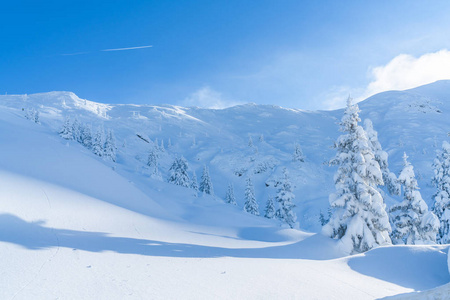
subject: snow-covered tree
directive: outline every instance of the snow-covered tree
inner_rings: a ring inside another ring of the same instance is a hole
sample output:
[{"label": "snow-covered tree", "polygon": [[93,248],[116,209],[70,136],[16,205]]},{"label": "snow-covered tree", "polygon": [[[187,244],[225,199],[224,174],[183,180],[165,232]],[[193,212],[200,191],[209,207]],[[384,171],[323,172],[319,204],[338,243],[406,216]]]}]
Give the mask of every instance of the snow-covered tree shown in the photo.
[{"label": "snow-covered tree", "polygon": [[81,143],[81,126],[76,116],[72,124],[72,129],[73,139],[76,141]]},{"label": "snow-covered tree", "polygon": [[165,152],[164,141],[162,138],[161,142],[160,151]]},{"label": "snow-covered tree", "polygon": [[366,119],[364,122],[366,134],[369,141],[369,146],[371,147],[372,151],[375,156],[375,159],[378,163],[380,167],[382,174],[384,183],[387,188],[388,192],[392,195],[400,195],[401,190],[397,178],[394,173],[389,170],[388,163],[388,156],[387,152],[383,151],[381,145],[378,140],[378,133],[373,129],[373,125],[371,119]]},{"label": "snow-covered tree", "polygon": [[170,149],[172,146],[171,140],[169,137],[168,142],[167,148]]},{"label": "snow-covered tree", "polygon": [[114,162],[116,161],[116,145],[115,138],[113,130],[109,129],[108,130],[106,136],[104,147],[104,154],[103,156],[108,159],[109,159]]},{"label": "snow-covered tree", "polygon": [[274,219],[275,217],[276,210],[275,208],[274,201],[272,196],[269,196],[267,202],[266,201],[265,213],[264,217],[268,218],[269,219]]},{"label": "snow-covered tree", "polygon": [[264,142],[264,136],[262,133],[259,137],[259,142]]},{"label": "snow-covered tree", "polygon": [[254,146],[253,141],[251,136],[249,135],[248,145],[249,147],[253,147]]},{"label": "snow-covered tree", "polygon": [[104,152],[103,148],[104,146],[104,131],[103,126],[99,126],[95,134],[92,144],[92,150],[95,155],[99,156],[103,156]]},{"label": "snow-covered tree", "polygon": [[255,193],[253,185],[250,177],[246,179],[245,199],[244,210],[245,211],[249,213],[258,216],[260,216],[258,203],[256,201]]},{"label": "snow-covered tree", "polygon": [[194,170],[190,186],[190,188],[194,190],[194,194],[197,198],[198,194],[198,190],[199,190],[197,178],[196,173]]},{"label": "snow-covered tree", "polygon": [[345,133],[339,137],[335,144],[337,151],[336,156],[330,161],[330,165],[337,165],[338,169],[334,177],[336,192],[330,195],[329,199],[332,212],[329,222],[323,226],[323,234],[342,241],[343,250],[349,253],[356,253],[363,252],[378,246],[391,243],[389,234],[391,230],[383,199],[377,187],[383,184],[382,173],[369,144],[365,131],[357,122],[360,122],[358,105],[352,103],[350,96],[347,101],[347,107],[340,123],[340,130]]},{"label": "snow-covered tree", "polygon": [[91,125],[89,124],[84,124],[86,125],[82,126],[81,135],[81,142],[86,148],[91,149],[92,147],[93,142],[92,139],[92,132]]},{"label": "snow-covered tree", "polygon": [[440,221],[440,226],[436,241],[441,244],[446,244],[450,243],[450,145],[448,142],[444,141],[442,145],[442,151],[438,153],[433,165],[434,169],[434,173],[433,182],[437,189],[436,193],[433,196],[434,200],[433,211]]},{"label": "snow-covered tree", "polygon": [[229,204],[236,205],[237,205],[234,192],[234,188],[232,183],[229,183],[226,194],[225,198],[225,202]]},{"label": "snow-covered tree", "polygon": [[277,194],[275,198],[279,205],[275,215],[279,219],[284,222],[286,222],[293,229],[296,225],[296,221],[297,217],[294,211],[295,205],[292,201],[296,196],[293,194],[288,172],[285,167],[283,170],[283,176],[275,185],[278,189]]},{"label": "snow-covered tree", "polygon": [[158,159],[159,157],[156,149],[153,147],[149,152],[147,164],[149,166],[151,174],[151,177],[157,179],[161,179],[161,175],[159,171],[159,166]]},{"label": "snow-covered tree", "polygon": [[67,140],[72,140],[74,139],[73,134],[73,130],[70,118],[71,117],[67,116],[64,123],[62,128],[59,133],[61,137]]},{"label": "snow-covered tree", "polygon": [[209,170],[206,165],[205,165],[203,169],[203,174],[202,172],[201,180],[199,188],[199,191],[203,193],[212,195],[214,194],[213,189],[213,187],[209,173]]},{"label": "snow-covered tree", "polygon": [[408,162],[406,153],[403,154],[403,168],[398,178],[404,189],[404,200],[399,204],[392,207],[390,211],[391,222],[393,231],[391,235],[392,239],[395,244],[428,244],[436,242],[436,235],[439,229],[439,219],[430,211],[428,211],[428,207],[424,200],[422,199],[412,165]]},{"label": "snow-covered tree", "polygon": [[190,185],[190,181],[188,173],[188,164],[185,158],[183,156],[180,158],[176,158],[169,170],[170,174],[168,181],[170,183],[171,183],[185,187],[189,187]]},{"label": "snow-covered tree", "polygon": [[295,143],[293,157],[292,159],[293,161],[304,162],[305,158],[301,148],[299,144],[297,143]]}]

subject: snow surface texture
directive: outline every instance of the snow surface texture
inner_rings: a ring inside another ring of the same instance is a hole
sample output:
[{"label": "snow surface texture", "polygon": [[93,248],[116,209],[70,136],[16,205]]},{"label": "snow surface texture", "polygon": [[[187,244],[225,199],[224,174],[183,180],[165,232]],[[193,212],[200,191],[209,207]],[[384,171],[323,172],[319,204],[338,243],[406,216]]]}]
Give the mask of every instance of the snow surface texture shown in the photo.
[{"label": "snow surface texture", "polygon": [[[84,100],[69,92],[53,92],[44,94],[0,96],[0,196],[2,200],[0,207],[0,299],[275,299],[371,299],[433,289],[450,281],[447,265],[448,245],[387,246],[344,258],[337,241],[315,233],[321,230],[319,214],[328,210],[328,195],[334,191],[333,175],[337,169],[326,165],[335,154],[331,146],[339,134],[337,123],[344,111],[313,112],[250,104],[221,110],[143,105],[107,105]],[[431,208],[431,197],[435,191],[430,182],[433,172],[431,164],[450,127],[450,83],[445,81],[408,91],[381,93],[360,104],[362,119],[370,117],[384,151],[389,153],[389,169],[397,175],[402,167],[401,154],[408,152],[423,198]],[[67,116],[90,125],[94,132],[99,126],[114,131],[117,148],[116,162],[102,159],[77,142],[63,139],[58,134]],[[295,212],[300,230],[290,229],[288,225],[262,217],[267,198],[276,196],[276,184],[284,168],[288,169],[294,196]],[[188,163],[188,174],[201,174],[206,165],[214,188],[214,195],[195,195],[194,190],[168,183],[169,170],[176,157],[183,156]],[[251,177],[261,217],[243,212],[246,179]],[[158,162],[160,178],[153,176],[155,170],[147,165],[150,151],[159,145]],[[224,200],[229,184],[233,185],[237,205],[226,204]],[[301,146],[304,161],[292,160],[297,144]],[[39,112],[39,125],[25,115],[32,110]],[[390,197],[386,199],[388,207],[399,202],[402,198]]]}]

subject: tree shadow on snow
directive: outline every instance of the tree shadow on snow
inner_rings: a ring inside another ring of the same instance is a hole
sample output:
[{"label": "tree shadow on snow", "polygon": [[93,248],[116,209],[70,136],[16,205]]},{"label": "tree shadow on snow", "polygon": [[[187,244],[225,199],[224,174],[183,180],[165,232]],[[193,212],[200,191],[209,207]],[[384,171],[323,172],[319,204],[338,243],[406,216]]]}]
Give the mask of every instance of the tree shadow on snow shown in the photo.
[{"label": "tree shadow on snow", "polygon": [[[194,244],[172,243],[152,240],[110,236],[106,233],[79,231],[46,227],[43,221],[29,222],[10,214],[0,214],[0,241],[16,244],[26,248],[36,250],[57,247],[62,247],[93,252],[111,251],[117,253],[167,257],[211,258],[218,257],[257,258],[292,259],[303,259],[324,260],[338,257],[333,250],[333,241],[319,234],[313,235],[301,241],[285,245],[277,245],[272,247],[258,248],[228,248],[198,245]],[[249,233],[244,230],[242,234],[244,238]],[[275,235],[268,239],[276,239]]]},{"label": "tree shadow on snow", "polygon": [[447,255],[446,251],[442,251],[443,246],[428,247],[420,246],[393,246],[388,247],[382,247],[374,249],[361,255],[350,257],[347,264],[354,270],[362,274],[373,277],[415,290],[427,290],[446,283],[450,281],[450,276],[447,267]]}]

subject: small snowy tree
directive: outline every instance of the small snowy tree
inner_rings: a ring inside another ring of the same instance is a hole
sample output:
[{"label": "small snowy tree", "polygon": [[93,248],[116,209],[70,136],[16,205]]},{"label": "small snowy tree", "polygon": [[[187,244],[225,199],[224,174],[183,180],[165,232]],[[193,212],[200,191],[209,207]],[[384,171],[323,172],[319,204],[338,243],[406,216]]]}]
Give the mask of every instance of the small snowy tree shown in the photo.
[{"label": "small snowy tree", "polygon": [[114,162],[116,161],[116,146],[115,137],[113,131],[114,130],[108,129],[105,141],[104,148],[104,157]]},{"label": "small snowy tree", "polygon": [[277,194],[275,199],[279,203],[279,207],[276,212],[276,217],[282,221],[285,222],[293,229],[296,225],[296,221],[297,217],[293,209],[296,207],[292,201],[296,196],[293,194],[288,172],[285,167],[283,170],[283,177],[275,184],[278,188]]},{"label": "small snowy tree", "polygon": [[259,207],[256,201],[255,193],[253,185],[250,176],[246,181],[245,198],[244,211],[251,214],[258,216],[260,215],[259,211]]},{"label": "small snowy tree", "polygon": [[190,186],[190,188],[194,190],[194,194],[196,198],[198,195],[198,191],[199,189],[197,179],[196,173],[194,170]]},{"label": "small snowy tree", "polygon": [[94,154],[101,157],[104,153],[103,146],[104,148],[104,130],[102,126],[99,126],[93,140],[92,145],[92,150]]},{"label": "small snowy tree", "polygon": [[293,161],[304,162],[305,158],[301,148],[299,144],[297,143],[295,143],[293,157],[292,159]]},{"label": "small snowy tree", "polygon": [[390,211],[391,222],[393,230],[391,235],[392,239],[395,244],[428,244],[436,242],[436,235],[439,229],[439,220],[432,212],[428,211],[428,206],[422,198],[419,189],[414,173],[413,166],[408,162],[406,153],[404,153],[403,159],[404,163],[403,169],[399,175],[398,179],[404,188],[404,200],[399,204],[392,207]]},{"label": "small snowy tree", "polygon": [[74,122],[73,120],[72,127],[73,139],[78,142],[81,142],[81,127],[79,122],[77,118],[75,116]]},{"label": "small snowy tree", "polygon": [[382,174],[384,183],[387,188],[388,192],[392,195],[400,195],[401,190],[397,178],[393,172],[390,172],[388,165],[388,156],[387,152],[383,151],[381,145],[378,140],[378,133],[373,129],[373,125],[371,119],[366,119],[364,123],[365,127],[366,134],[369,141],[369,145],[371,148],[375,156],[375,159],[378,163],[380,167]]},{"label": "small snowy tree", "polygon": [[82,126],[81,137],[81,142],[86,148],[91,149],[92,147],[93,142],[92,139],[92,132],[91,125],[89,124],[84,124],[86,125]]},{"label": "small snowy tree", "polygon": [[61,137],[67,140],[72,140],[74,139],[73,134],[73,130],[70,118],[71,117],[67,116],[64,123],[62,128],[60,132],[59,133]]},{"label": "small snowy tree", "polygon": [[206,165],[205,165],[203,169],[203,174],[202,172],[201,180],[199,188],[199,191],[203,193],[212,195],[214,194],[213,189],[213,187],[209,173],[209,170]]},{"label": "small snowy tree", "polygon": [[358,105],[352,103],[350,96],[347,101],[347,107],[341,120],[340,129],[344,134],[340,136],[335,144],[337,151],[336,156],[330,161],[330,165],[337,165],[338,169],[334,177],[336,192],[330,195],[329,199],[332,212],[329,222],[323,226],[323,234],[342,241],[343,250],[349,253],[360,253],[381,245],[391,243],[389,233],[391,229],[388,216],[385,210],[385,205],[382,197],[378,190],[377,186],[383,184],[381,170],[372,152],[364,129],[357,124],[360,122]]},{"label": "small snowy tree", "polygon": [[441,244],[446,244],[450,243],[450,145],[448,142],[444,141],[442,145],[442,151],[438,153],[433,165],[434,171],[433,184],[436,186],[437,190],[433,196],[434,200],[433,211],[440,221],[440,226],[437,237],[437,242]]},{"label": "small snowy tree", "polygon": [[264,136],[262,133],[259,137],[259,142],[261,142],[259,143],[264,142]]},{"label": "small snowy tree", "polygon": [[149,152],[147,164],[149,166],[151,174],[151,177],[157,179],[161,179],[161,175],[159,171],[159,166],[158,159],[159,157],[157,153],[157,150],[153,147]]},{"label": "small snowy tree", "polygon": [[276,212],[274,203],[273,198],[272,196],[269,196],[267,202],[266,201],[265,213],[264,217],[265,217],[269,219],[273,219],[275,218],[275,214]]},{"label": "small snowy tree", "polygon": [[176,158],[169,170],[170,174],[168,181],[170,183],[171,183],[185,187],[189,187],[190,185],[190,180],[187,172],[188,170],[188,164],[185,158],[181,157],[182,158]]},{"label": "small snowy tree", "polygon": [[225,202],[229,204],[236,205],[237,205],[234,192],[234,188],[232,183],[229,183],[225,198]]},{"label": "small snowy tree", "polygon": [[161,143],[160,150],[161,152],[165,152],[164,141],[162,138]]},{"label": "small snowy tree", "polygon": [[250,135],[249,136],[248,145],[249,147],[253,147],[254,146],[253,141]]}]

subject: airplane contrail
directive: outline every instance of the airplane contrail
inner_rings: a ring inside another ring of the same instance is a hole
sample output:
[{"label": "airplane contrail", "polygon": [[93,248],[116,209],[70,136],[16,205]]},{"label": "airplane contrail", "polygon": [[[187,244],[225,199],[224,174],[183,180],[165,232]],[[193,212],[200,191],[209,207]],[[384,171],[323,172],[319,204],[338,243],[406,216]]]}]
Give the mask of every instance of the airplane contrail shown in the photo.
[{"label": "airplane contrail", "polygon": [[132,50],[137,49],[148,48],[153,47],[152,45],[148,45],[146,46],[139,46],[135,47],[121,48],[109,49],[99,50],[102,51],[115,51]]},{"label": "airplane contrail", "polygon": [[[154,47],[151,45],[147,45],[145,46],[141,46],[122,48],[106,49],[95,51],[96,52],[101,52],[118,51],[130,50],[139,49]],[[90,52],[79,52],[73,53],[59,54],[62,56],[71,56],[87,54],[92,53],[92,51]]]}]

